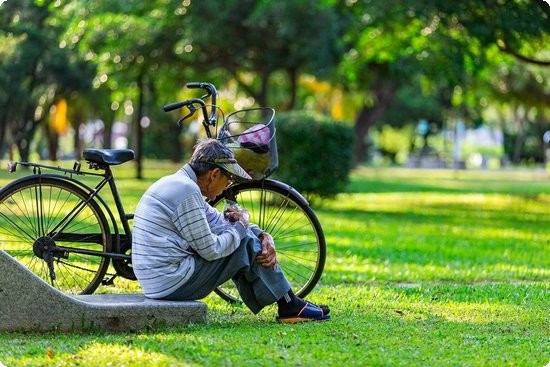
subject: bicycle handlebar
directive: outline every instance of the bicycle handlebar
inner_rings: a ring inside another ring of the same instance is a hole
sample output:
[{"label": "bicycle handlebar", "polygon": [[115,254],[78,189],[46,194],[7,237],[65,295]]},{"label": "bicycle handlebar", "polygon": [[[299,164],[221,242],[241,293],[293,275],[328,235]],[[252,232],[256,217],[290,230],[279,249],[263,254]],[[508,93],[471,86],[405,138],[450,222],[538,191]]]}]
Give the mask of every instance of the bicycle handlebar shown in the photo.
[{"label": "bicycle handlebar", "polygon": [[172,111],[173,110],[178,109],[186,105],[186,103],[184,102],[176,102],[174,103],[173,103],[163,106],[163,110],[166,112]]},{"label": "bicycle handlebar", "polygon": [[212,83],[204,82],[190,82],[186,84],[186,88],[193,89],[204,89],[207,93],[200,98],[203,100],[211,96],[211,104],[212,106],[208,120],[209,125],[215,125],[216,121],[216,104],[217,92],[216,88]]},{"label": "bicycle handlebar", "polygon": [[[217,119],[216,100],[217,92],[216,88],[213,84],[206,82],[190,82],[185,85],[190,89],[204,89],[207,93],[199,98],[194,98],[179,102],[171,103],[167,105],[163,106],[163,110],[167,112],[182,108],[183,107],[188,107],[189,113],[178,120],[178,125],[181,126],[181,122],[190,117],[197,111],[196,103],[200,106],[204,119],[202,123],[206,130],[208,136],[210,137],[210,133],[209,126],[215,126]],[[209,97],[211,98],[211,109],[209,114],[208,112],[207,106],[204,100]]]},{"label": "bicycle handlebar", "polygon": [[199,104],[202,108],[206,108],[206,105],[204,101],[200,98],[194,98],[192,99],[186,100],[181,102],[177,102],[173,103],[163,106],[163,111],[167,112],[178,109],[182,107],[186,106],[190,109],[193,109],[193,113],[196,109],[193,105],[195,104]]}]

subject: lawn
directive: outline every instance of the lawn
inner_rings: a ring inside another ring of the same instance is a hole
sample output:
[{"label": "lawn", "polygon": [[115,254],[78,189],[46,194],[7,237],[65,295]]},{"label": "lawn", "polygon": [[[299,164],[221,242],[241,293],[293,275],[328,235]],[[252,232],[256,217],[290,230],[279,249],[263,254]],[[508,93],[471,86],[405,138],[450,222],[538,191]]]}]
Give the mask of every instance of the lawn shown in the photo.
[{"label": "lawn", "polygon": [[[361,168],[354,172],[347,192],[332,200],[319,203],[315,207],[326,234],[328,250],[326,268],[320,283],[308,298],[331,305],[332,318],[329,322],[282,326],[274,322],[275,307],[265,309],[256,317],[243,307],[226,304],[213,294],[206,299],[209,309],[209,323],[138,333],[0,334],[0,362],[7,366],[252,366],[546,366],[550,361],[550,255],[550,173],[536,170],[472,171],[383,169]],[[140,182],[131,178],[131,173],[122,170],[120,183],[130,211],[143,190],[155,177],[173,168],[164,166],[154,171],[146,170],[149,179]],[[135,283],[119,283],[116,287],[101,291],[115,292],[138,289]],[[0,186],[10,177],[0,173]]]}]

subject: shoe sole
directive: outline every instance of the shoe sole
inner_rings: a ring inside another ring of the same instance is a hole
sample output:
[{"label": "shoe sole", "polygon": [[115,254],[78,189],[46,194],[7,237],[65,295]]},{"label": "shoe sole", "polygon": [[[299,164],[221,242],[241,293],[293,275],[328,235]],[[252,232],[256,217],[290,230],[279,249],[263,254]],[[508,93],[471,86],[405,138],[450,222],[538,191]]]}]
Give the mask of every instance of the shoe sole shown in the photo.
[{"label": "shoe sole", "polygon": [[330,319],[330,315],[326,315],[321,318],[316,318],[296,317],[278,317],[277,316],[276,321],[280,323],[286,323],[293,324],[306,322],[317,321],[326,321]]}]

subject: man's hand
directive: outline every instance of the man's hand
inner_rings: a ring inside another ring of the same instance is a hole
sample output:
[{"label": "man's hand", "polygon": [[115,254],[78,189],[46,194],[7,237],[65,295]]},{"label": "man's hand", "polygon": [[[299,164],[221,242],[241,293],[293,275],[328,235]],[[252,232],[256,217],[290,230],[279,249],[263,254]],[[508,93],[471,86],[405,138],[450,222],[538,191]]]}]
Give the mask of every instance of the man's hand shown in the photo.
[{"label": "man's hand", "polygon": [[234,222],[239,221],[243,224],[245,228],[247,228],[249,224],[249,216],[250,218],[248,211],[245,209],[229,208],[224,211],[224,214],[225,218],[231,222]]},{"label": "man's hand", "polygon": [[265,232],[263,232],[259,237],[261,241],[262,247],[262,252],[256,257],[256,261],[261,265],[265,267],[270,267],[275,268],[277,264],[277,260],[274,242],[272,236]]}]

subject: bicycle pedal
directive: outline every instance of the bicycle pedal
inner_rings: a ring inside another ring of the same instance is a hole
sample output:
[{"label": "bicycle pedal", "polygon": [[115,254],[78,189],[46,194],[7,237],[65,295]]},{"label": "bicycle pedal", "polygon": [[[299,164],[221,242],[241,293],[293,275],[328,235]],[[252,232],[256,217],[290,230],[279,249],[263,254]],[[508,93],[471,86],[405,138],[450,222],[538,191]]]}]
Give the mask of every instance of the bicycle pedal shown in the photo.
[{"label": "bicycle pedal", "polygon": [[116,277],[116,275],[109,278],[104,278],[101,282],[102,285],[107,286],[114,286],[114,280]]}]

